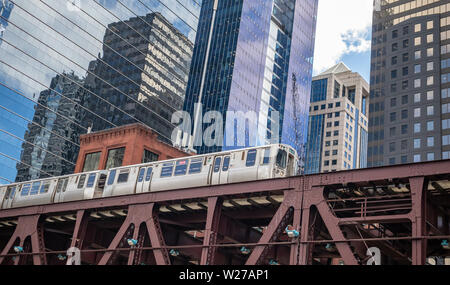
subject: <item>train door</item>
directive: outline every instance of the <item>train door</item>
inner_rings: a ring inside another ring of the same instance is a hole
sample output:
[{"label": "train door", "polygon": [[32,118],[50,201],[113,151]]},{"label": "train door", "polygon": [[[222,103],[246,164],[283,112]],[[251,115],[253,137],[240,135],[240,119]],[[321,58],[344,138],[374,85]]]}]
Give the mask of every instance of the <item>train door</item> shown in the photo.
[{"label": "train door", "polygon": [[16,191],[19,186],[11,186],[7,188],[3,203],[2,208],[3,209],[7,209],[12,207]]},{"label": "train door", "polygon": [[228,183],[228,171],[230,167],[230,164],[231,158],[228,154],[227,156],[217,156],[214,158],[214,162],[212,172],[211,181],[211,185],[215,185]]},{"label": "train door", "polygon": [[62,178],[58,180],[57,185],[55,191],[54,200],[53,198],[54,203],[59,203],[64,201],[64,194],[66,191],[69,179],[70,178]]},{"label": "train door", "polygon": [[153,168],[151,167],[145,168],[147,167],[143,167],[139,170],[136,188],[136,193],[142,193],[149,192],[150,190],[150,185],[152,176]]}]

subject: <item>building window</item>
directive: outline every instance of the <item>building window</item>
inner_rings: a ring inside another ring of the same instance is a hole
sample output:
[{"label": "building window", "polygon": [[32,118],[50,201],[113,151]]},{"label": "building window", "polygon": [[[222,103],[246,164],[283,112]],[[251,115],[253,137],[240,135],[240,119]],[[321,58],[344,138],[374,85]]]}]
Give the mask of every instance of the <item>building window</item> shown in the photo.
[{"label": "building window", "polygon": [[391,79],[393,79],[397,78],[397,70],[392,70],[391,73]]},{"label": "building window", "polygon": [[414,68],[414,73],[416,73],[416,74],[421,72],[421,65],[419,64],[417,65],[415,65]]},{"label": "building window", "polygon": [[434,137],[427,137],[427,146],[430,147],[434,147]]},{"label": "building window", "polygon": [[419,154],[415,155],[414,156],[414,162],[416,163],[417,162],[421,162],[421,155]]},{"label": "building window", "polygon": [[408,95],[404,95],[403,97],[402,95],[402,104],[407,104],[408,102]]},{"label": "building window", "polygon": [[443,104],[442,107],[442,113],[445,114],[450,113],[450,103],[448,104]]},{"label": "building window", "polygon": [[434,69],[434,62],[428,62],[427,65],[427,71],[433,71]]},{"label": "building window", "polygon": [[446,151],[448,152],[443,152],[442,154],[442,158],[445,159],[450,159],[450,151]]},{"label": "building window", "polygon": [[421,24],[417,24],[414,26],[414,30],[416,33],[421,31]]},{"label": "building window", "polygon": [[398,50],[398,43],[393,43],[392,46],[392,52],[394,52]]},{"label": "building window", "polygon": [[419,118],[421,115],[421,109],[419,108],[415,108],[414,111],[414,116],[415,118]]},{"label": "building window", "polygon": [[406,150],[408,145],[407,140],[403,140],[402,142],[401,140],[401,148],[402,150]]},{"label": "building window", "polygon": [[421,86],[421,79],[415,79],[414,82],[414,87],[416,88],[420,88]]},{"label": "building window", "polygon": [[391,63],[393,65],[397,64],[398,60],[397,56],[394,56],[393,58],[392,56]]},{"label": "building window", "polygon": [[427,100],[429,100],[429,101],[434,99],[434,91],[430,90],[432,91],[428,91],[427,94]]},{"label": "building window", "polygon": [[408,125],[402,125],[401,127],[401,131],[402,135],[409,133],[408,132]]},{"label": "building window", "polygon": [[427,153],[427,160],[430,161],[434,161],[435,158],[434,153]]},{"label": "building window", "polygon": [[414,96],[414,103],[419,103],[421,100],[421,94],[420,93],[416,93]]},{"label": "building window", "polygon": [[390,158],[389,161],[390,166],[391,165],[395,165],[396,161],[395,158]]},{"label": "building window", "polygon": [[414,40],[414,45],[417,46],[421,44],[421,37],[416,37]]},{"label": "building window", "polygon": [[108,157],[106,167],[106,169],[109,169],[118,167],[122,166],[125,151],[125,147],[122,148],[112,149],[108,151]]},{"label": "building window", "polygon": [[401,162],[402,164],[406,164],[407,162],[407,156],[401,156]]},{"label": "building window", "polygon": [[403,40],[403,48],[408,48],[409,46],[409,40],[407,39],[405,40]]},{"label": "building window", "polygon": [[414,126],[414,133],[420,133],[421,131],[421,123],[415,123]]},{"label": "building window", "polygon": [[403,62],[407,62],[409,59],[409,53],[404,53],[402,56]]},{"label": "building window", "polygon": [[444,119],[446,120],[442,120],[442,129],[445,130],[450,128],[450,119]]},{"label": "building window", "polygon": [[417,60],[421,58],[421,51],[415,51],[415,59]]},{"label": "building window", "polygon": [[392,30],[392,38],[394,39],[398,37],[398,30],[394,30],[393,32]]},{"label": "building window", "polygon": [[420,149],[421,145],[421,139],[414,139],[414,149]]},{"label": "building window", "polygon": [[434,39],[433,34],[429,34],[428,36],[427,34],[427,43],[432,43]]},{"label": "building window", "polygon": [[148,163],[152,162],[160,160],[159,159],[159,155],[150,151],[145,149],[143,154],[142,163]]},{"label": "building window", "polygon": [[407,119],[408,117],[408,110],[402,110],[401,115],[402,119]]},{"label": "building window", "polygon": [[392,122],[396,121],[396,112],[392,112],[391,114],[390,112],[390,122]]},{"label": "building window", "polygon": [[434,77],[433,76],[429,76],[428,78],[427,76],[427,86],[430,86],[434,84]]},{"label": "building window", "polygon": [[434,115],[434,106],[428,106],[427,109],[427,115],[430,116]]},{"label": "building window", "polygon": [[432,48],[428,48],[427,51],[427,55],[428,57],[432,57],[434,54],[434,49]]},{"label": "building window", "polygon": [[428,121],[427,124],[427,131],[434,131],[434,121]]},{"label": "building window", "polygon": [[390,152],[395,152],[396,150],[396,146],[395,142],[393,142],[389,144],[389,148]]},{"label": "building window", "polygon": [[434,21],[428,21],[427,24],[427,29],[430,30],[428,29],[433,29],[433,25],[434,27],[433,22]]},{"label": "building window", "polygon": [[402,70],[402,74],[403,76],[407,76],[409,74],[409,70],[408,67],[404,67]]},{"label": "building window", "polygon": [[446,135],[442,137],[442,141],[444,146],[450,145],[450,135]]},{"label": "building window", "polygon": [[99,163],[101,154],[101,152],[95,152],[97,153],[92,153],[86,154],[83,168],[82,172],[88,172],[98,170]]}]

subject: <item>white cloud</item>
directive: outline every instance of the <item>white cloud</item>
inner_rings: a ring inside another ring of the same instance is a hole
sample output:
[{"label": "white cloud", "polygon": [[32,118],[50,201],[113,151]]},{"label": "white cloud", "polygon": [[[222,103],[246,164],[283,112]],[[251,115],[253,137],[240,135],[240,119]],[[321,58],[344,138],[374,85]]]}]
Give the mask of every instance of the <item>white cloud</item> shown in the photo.
[{"label": "white cloud", "polygon": [[369,35],[371,30],[373,6],[373,0],[319,0],[316,40],[314,62],[314,75],[321,72],[337,63],[345,54],[354,53],[362,53],[371,49],[371,41]]}]

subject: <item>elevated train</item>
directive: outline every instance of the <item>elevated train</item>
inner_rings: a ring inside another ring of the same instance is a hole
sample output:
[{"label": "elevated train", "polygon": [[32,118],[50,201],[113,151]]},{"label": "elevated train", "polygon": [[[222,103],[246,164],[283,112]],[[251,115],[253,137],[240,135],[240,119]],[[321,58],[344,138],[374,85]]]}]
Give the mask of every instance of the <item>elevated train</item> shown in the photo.
[{"label": "elevated train", "polygon": [[143,193],[234,183],[292,176],[297,173],[298,159],[296,151],[288,145],[277,144],[272,145],[207,154],[121,167],[43,179],[6,185],[0,185],[0,209],[5,209],[50,204]]}]

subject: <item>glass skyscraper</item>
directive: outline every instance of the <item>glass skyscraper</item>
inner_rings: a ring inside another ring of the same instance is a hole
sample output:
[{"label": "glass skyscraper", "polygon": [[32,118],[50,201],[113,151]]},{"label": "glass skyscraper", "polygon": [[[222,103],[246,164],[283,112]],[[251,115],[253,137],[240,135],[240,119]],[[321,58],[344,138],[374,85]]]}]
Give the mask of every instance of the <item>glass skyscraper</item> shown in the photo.
[{"label": "glass skyscraper", "polygon": [[450,158],[450,98],[449,94],[450,82],[450,2],[446,0],[416,0],[412,1],[392,0],[376,0],[374,8],[371,65],[371,78],[368,161],[369,167],[446,159]]},{"label": "glass skyscraper", "polygon": [[[78,135],[93,130],[108,128],[130,123],[141,122],[151,127],[169,142],[171,133],[171,112],[182,109],[187,82],[192,50],[202,1],[165,1],[164,5],[157,0],[132,1],[50,0],[35,1],[23,0],[0,0],[0,24],[1,28],[0,67],[0,183],[9,183],[17,179],[40,176],[58,175],[57,169],[70,168],[77,154],[71,151],[78,149]],[[65,106],[71,97],[64,92],[48,90],[61,86],[70,93],[70,89],[76,90],[83,100],[73,102],[70,108],[64,109],[57,108],[58,102]],[[81,116],[79,131],[75,136],[71,131],[73,122],[72,111]],[[57,141],[63,136],[64,146]],[[52,116],[56,116],[55,123],[52,128]],[[60,153],[59,146],[64,150]],[[45,160],[51,157],[55,160]]]},{"label": "glass skyscraper", "polygon": [[[205,0],[202,4],[184,108],[191,115],[192,126],[196,120],[197,103],[201,102],[203,114],[213,110],[219,112],[223,118],[223,130],[226,130],[223,145],[194,145],[198,153],[206,153],[241,147],[266,144],[273,141],[289,144],[302,151],[306,138],[309,101],[311,83],[317,9],[318,0],[307,0],[301,1],[285,0],[250,1],[246,0]],[[226,115],[230,111],[246,113],[253,111],[254,116],[247,116],[249,125],[246,127]],[[249,133],[250,124],[257,127],[256,137]],[[201,132],[208,128],[208,124],[201,124]],[[244,141],[238,134],[245,134]],[[233,143],[226,144],[227,139]],[[274,127],[278,122],[279,128]],[[231,126],[231,131],[226,126]]]}]

